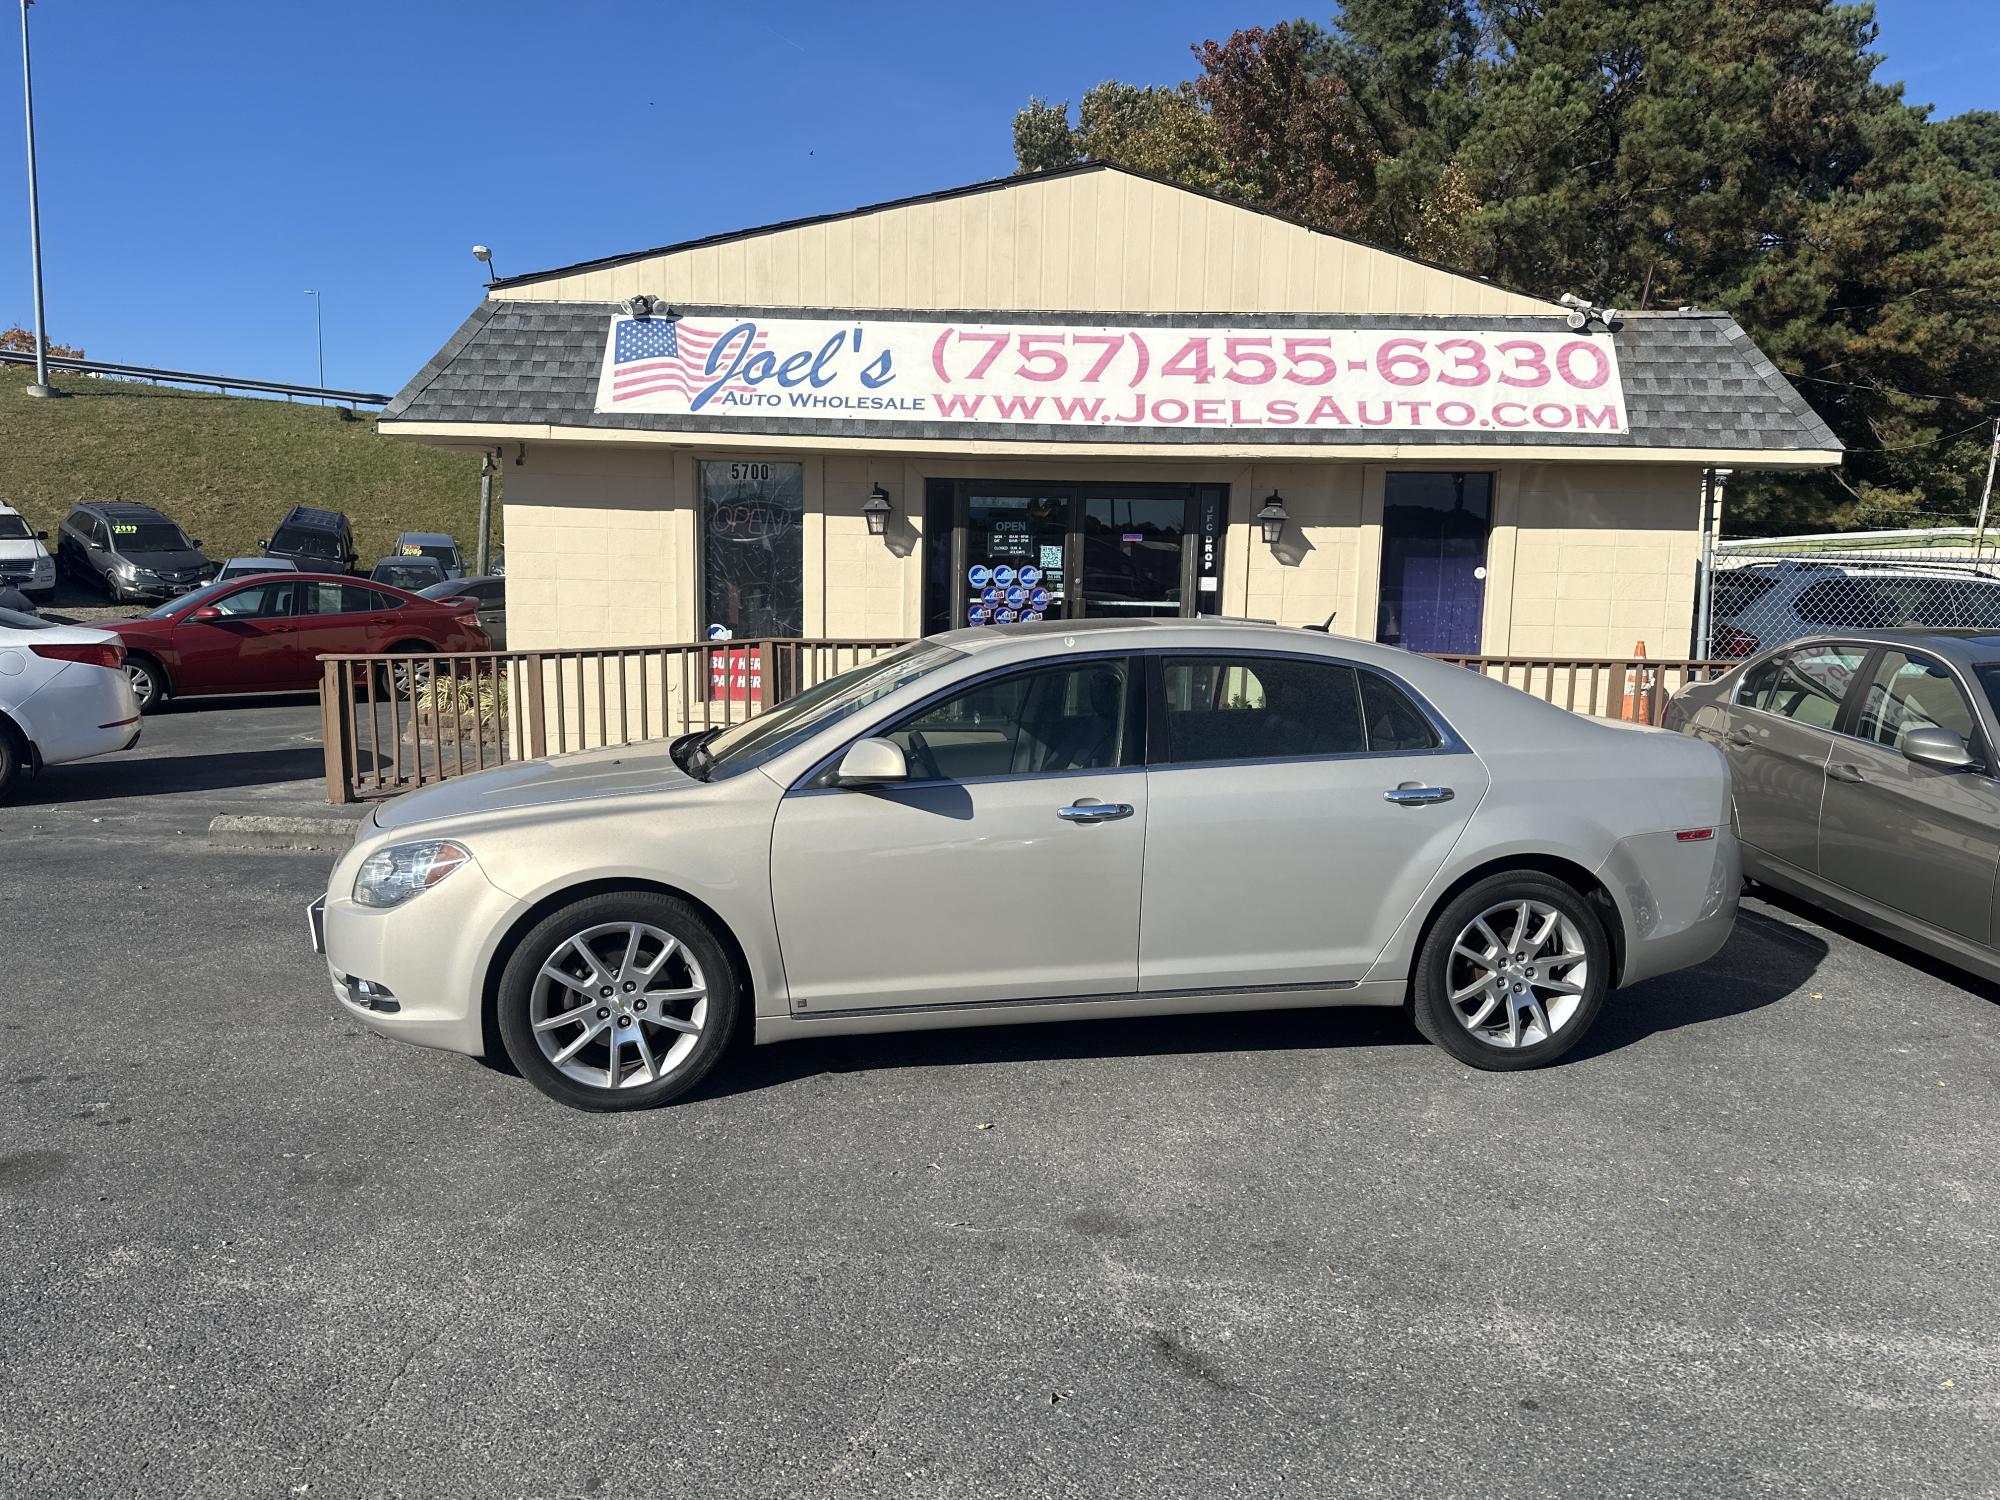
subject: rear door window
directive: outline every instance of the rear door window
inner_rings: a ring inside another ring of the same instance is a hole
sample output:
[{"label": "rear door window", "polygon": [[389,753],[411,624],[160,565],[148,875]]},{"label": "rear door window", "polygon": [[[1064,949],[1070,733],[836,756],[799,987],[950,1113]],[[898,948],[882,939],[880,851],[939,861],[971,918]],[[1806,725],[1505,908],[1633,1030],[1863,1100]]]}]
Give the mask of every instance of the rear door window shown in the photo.
[{"label": "rear door window", "polygon": [[1803,647],[1779,655],[1747,673],[1739,688],[1737,704],[1822,729],[1833,729],[1843,700],[1868,651],[1852,643]]},{"label": "rear door window", "polygon": [[1280,759],[1366,753],[1368,744],[1358,673],[1352,666],[1287,657],[1168,657],[1163,661],[1164,764]]}]

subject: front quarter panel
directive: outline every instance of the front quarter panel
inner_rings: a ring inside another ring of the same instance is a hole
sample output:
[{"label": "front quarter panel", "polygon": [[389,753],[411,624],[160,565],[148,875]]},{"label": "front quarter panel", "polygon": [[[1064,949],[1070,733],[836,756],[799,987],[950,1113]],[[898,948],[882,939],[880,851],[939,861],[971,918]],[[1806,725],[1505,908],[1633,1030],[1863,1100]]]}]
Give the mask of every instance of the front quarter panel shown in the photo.
[{"label": "front quarter panel", "polygon": [[[481,916],[488,929],[466,953],[466,971],[449,980],[475,1006],[509,936],[532,910],[586,887],[620,884],[662,886],[683,892],[713,911],[743,952],[758,1013],[784,1014],[788,1002],[769,895],[769,848],[780,788],[753,772],[715,783],[686,783],[668,790],[571,801],[408,823],[361,839],[336,868],[329,891],[329,937],[334,905],[350,899],[355,872],[372,851],[391,844],[451,838],[469,848],[484,880],[505,898],[497,918]],[[433,893],[424,893],[407,906],[419,912]]]}]

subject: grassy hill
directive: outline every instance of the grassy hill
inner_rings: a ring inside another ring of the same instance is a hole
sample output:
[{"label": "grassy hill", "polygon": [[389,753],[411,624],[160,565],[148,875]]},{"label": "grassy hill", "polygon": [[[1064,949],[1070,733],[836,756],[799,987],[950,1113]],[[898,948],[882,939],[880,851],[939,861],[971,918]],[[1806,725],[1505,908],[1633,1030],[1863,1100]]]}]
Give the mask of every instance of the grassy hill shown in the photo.
[{"label": "grassy hill", "polygon": [[[253,554],[291,504],[304,503],[346,511],[353,523],[363,568],[385,554],[400,530],[435,530],[452,534],[470,556],[475,546],[479,465],[475,456],[379,437],[368,412],[351,418],[343,409],[70,376],[58,377],[65,397],[39,401],[23,394],[32,372],[0,365],[0,500],[19,507],[35,526],[53,531],[77,499],[122,497],[153,503],[183,525],[212,559]],[[499,481],[495,481],[494,546],[500,545]]]}]

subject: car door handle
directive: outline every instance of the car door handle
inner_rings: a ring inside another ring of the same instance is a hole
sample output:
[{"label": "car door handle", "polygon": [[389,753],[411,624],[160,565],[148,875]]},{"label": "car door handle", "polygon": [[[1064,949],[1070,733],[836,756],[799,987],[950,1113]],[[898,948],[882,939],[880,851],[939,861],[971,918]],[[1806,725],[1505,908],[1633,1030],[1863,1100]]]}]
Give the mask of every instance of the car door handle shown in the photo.
[{"label": "car door handle", "polygon": [[1856,767],[1843,764],[1830,764],[1825,771],[1830,779],[1848,783],[1862,783],[1866,779],[1862,771]]},{"label": "car door handle", "polygon": [[1058,809],[1058,816],[1067,821],[1078,823],[1094,823],[1111,821],[1131,816],[1134,810],[1132,805],[1121,803],[1078,803]]},{"label": "car door handle", "polygon": [[1455,795],[1453,789],[1448,787],[1422,786],[1414,784],[1405,784],[1383,792],[1384,800],[1400,805],[1423,805],[1452,801]]},{"label": "car door handle", "polygon": [[1728,744],[1743,748],[1749,747],[1753,742],[1753,738],[1747,730],[1735,729],[1726,734],[1724,738]]}]

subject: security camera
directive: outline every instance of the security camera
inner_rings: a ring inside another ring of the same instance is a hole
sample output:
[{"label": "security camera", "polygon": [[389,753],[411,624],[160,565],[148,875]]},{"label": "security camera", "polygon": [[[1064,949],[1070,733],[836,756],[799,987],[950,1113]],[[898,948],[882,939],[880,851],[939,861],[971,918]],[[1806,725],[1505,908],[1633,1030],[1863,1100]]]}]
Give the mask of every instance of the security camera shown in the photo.
[{"label": "security camera", "polygon": [[1607,330],[1612,330],[1619,324],[1622,315],[1618,310],[1607,308],[1601,314],[1603,324]]},{"label": "security camera", "polygon": [[1586,309],[1590,306],[1587,301],[1573,293],[1565,292],[1558,299],[1559,303],[1572,308]]},{"label": "security camera", "polygon": [[621,304],[622,310],[630,317],[642,320],[648,319],[653,315],[656,306],[655,299],[645,294],[639,294],[624,300]]}]

